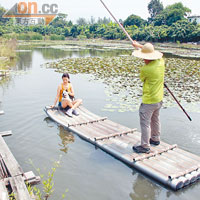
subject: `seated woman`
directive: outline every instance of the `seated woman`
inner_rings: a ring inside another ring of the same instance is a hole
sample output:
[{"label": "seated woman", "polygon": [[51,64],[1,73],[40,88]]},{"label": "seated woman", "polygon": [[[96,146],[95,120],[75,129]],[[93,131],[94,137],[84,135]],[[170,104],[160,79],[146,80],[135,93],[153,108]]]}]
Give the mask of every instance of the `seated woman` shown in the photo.
[{"label": "seated woman", "polygon": [[[59,100],[59,102],[58,106],[64,108],[62,109],[69,107],[69,108],[66,112],[66,114],[70,117],[72,117],[72,113],[73,114],[77,116],[79,115],[76,109],[76,108],[82,104],[82,100],[80,99],[74,100],[74,91],[71,83],[70,82],[70,78],[68,73],[64,73],[62,76],[63,83],[62,84],[58,86],[57,93],[55,100],[54,105],[51,106],[51,108],[54,108],[58,100]],[[69,95],[69,98],[65,96],[68,95]]]}]

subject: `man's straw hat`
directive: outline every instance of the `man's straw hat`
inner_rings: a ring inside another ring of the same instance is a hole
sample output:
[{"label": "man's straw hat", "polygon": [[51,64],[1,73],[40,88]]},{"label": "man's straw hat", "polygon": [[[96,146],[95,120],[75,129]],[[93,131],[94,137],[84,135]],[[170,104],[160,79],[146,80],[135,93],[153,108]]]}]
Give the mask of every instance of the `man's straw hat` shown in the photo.
[{"label": "man's straw hat", "polygon": [[154,46],[150,43],[146,43],[142,48],[143,49],[137,50],[135,50],[132,54],[133,56],[144,59],[149,60],[156,60],[162,58],[163,54],[161,52],[154,50]]}]

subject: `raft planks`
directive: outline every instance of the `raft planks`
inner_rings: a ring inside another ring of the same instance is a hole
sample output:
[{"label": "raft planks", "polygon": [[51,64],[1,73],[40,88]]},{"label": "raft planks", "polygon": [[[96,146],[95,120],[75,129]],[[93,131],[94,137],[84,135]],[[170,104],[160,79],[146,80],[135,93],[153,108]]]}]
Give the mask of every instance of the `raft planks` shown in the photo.
[{"label": "raft planks", "polygon": [[4,137],[7,136],[11,136],[12,135],[12,131],[11,130],[9,131],[0,132],[0,136]]},{"label": "raft planks", "polygon": [[22,175],[23,174],[23,170],[22,169],[16,160],[13,155],[10,151],[8,147],[2,137],[1,135],[0,137],[0,153],[3,159],[6,164],[9,174],[12,176]]},{"label": "raft planks", "polygon": [[[33,197],[31,197],[27,189],[25,182],[26,181],[30,184],[36,184],[40,182],[40,177],[36,177],[33,173],[34,172],[29,172],[24,174],[22,168],[21,168],[11,152],[2,137],[2,135],[0,135],[0,200],[5,200],[9,199],[8,196],[8,192],[12,191],[16,200],[31,200],[35,199],[33,195]],[[7,136],[10,135],[10,131],[6,132],[2,132]],[[6,189],[7,185],[10,189],[8,190]]]},{"label": "raft planks", "polygon": [[[44,109],[48,116],[58,123],[76,133],[81,137],[94,144],[103,150],[121,160],[127,164],[139,170],[155,179],[164,184],[176,190],[181,188],[195,181],[200,178],[200,157],[180,149],[175,145],[170,145],[166,143],[161,142],[159,146],[151,146],[151,154],[138,154],[132,151],[132,146],[140,143],[141,137],[141,133],[137,131],[111,121],[107,119],[101,120],[97,120],[102,118],[92,113],[82,106],[81,105],[79,109],[78,107],[79,117],[75,116],[72,118],[67,117],[62,111],[49,109]],[[68,126],[74,122],[75,126]],[[91,123],[83,123],[85,122],[93,122]]]},{"label": "raft planks", "polygon": [[24,181],[22,177],[23,176],[18,176],[14,177],[8,178],[10,184],[16,200],[32,200],[32,198],[31,198],[26,186]]},{"label": "raft planks", "polygon": [[7,188],[6,189],[5,182],[2,180],[0,180],[0,200],[9,200]]}]

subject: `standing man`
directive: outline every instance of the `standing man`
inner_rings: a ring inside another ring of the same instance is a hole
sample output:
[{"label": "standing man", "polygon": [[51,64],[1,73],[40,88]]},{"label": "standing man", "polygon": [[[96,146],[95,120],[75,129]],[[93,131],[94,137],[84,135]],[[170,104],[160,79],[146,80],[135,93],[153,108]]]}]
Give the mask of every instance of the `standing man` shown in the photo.
[{"label": "standing man", "polygon": [[133,150],[138,153],[150,153],[150,144],[156,145],[160,145],[160,138],[161,126],[159,117],[159,113],[162,105],[163,96],[164,78],[164,74],[165,66],[162,53],[154,50],[154,46],[150,43],[146,43],[145,45],[142,45],[135,41],[134,40],[133,46],[141,50],[135,50],[132,55],[136,57],[144,59],[145,65],[141,69],[140,74],[140,78],[143,83],[143,90],[142,103],[139,110],[140,119],[141,133],[141,145],[137,146],[133,146]]}]

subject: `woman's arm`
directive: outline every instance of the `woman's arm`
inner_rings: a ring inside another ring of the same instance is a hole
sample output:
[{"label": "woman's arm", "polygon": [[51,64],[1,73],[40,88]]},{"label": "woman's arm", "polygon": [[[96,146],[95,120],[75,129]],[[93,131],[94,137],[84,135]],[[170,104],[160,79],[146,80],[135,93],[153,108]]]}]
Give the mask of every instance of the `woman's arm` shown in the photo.
[{"label": "woman's arm", "polygon": [[60,92],[61,88],[62,87],[58,86],[57,93],[54,103],[51,107],[53,107],[51,108],[55,107],[60,95]]},{"label": "woman's arm", "polygon": [[74,97],[74,90],[72,84],[71,85],[71,92],[68,92],[69,95]]}]

